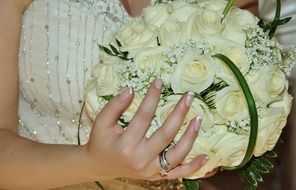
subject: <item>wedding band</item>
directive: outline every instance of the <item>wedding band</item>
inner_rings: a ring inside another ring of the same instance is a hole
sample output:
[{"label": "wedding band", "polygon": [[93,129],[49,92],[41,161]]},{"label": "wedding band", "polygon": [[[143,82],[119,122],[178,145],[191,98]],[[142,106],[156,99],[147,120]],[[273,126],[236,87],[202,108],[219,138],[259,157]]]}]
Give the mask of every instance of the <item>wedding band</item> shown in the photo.
[{"label": "wedding band", "polygon": [[170,164],[166,157],[166,154],[168,151],[176,146],[176,141],[175,143],[174,141],[170,143],[159,155],[160,171],[160,175],[163,177],[167,176],[168,172],[170,169]]}]

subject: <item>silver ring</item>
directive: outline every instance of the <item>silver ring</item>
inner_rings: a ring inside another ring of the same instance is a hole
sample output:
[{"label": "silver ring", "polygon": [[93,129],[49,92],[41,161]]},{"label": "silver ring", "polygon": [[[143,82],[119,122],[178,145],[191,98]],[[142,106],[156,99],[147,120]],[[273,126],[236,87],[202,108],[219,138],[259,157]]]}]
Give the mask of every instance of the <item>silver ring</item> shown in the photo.
[{"label": "silver ring", "polygon": [[166,157],[166,154],[168,151],[176,146],[176,141],[175,143],[174,141],[170,143],[159,155],[160,171],[160,175],[163,177],[167,176],[168,172],[170,170],[170,166],[171,167],[169,162]]}]

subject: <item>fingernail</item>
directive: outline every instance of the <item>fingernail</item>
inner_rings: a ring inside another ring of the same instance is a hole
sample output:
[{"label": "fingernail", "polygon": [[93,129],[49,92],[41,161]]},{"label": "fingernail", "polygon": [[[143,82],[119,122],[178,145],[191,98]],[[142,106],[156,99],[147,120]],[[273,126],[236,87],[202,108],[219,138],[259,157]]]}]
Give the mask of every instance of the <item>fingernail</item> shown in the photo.
[{"label": "fingernail", "polygon": [[133,89],[130,87],[126,89],[120,94],[120,99],[125,100],[131,96],[133,92]]},{"label": "fingernail", "polygon": [[155,87],[160,90],[161,90],[163,82],[161,78],[160,77],[157,77],[156,81],[155,79]]},{"label": "fingernail", "polygon": [[192,92],[188,92],[187,95],[185,103],[187,107],[190,107],[193,101],[194,95],[194,93]]},{"label": "fingernail", "polygon": [[196,133],[199,132],[203,119],[199,116],[195,118],[196,120],[194,124],[194,129]]},{"label": "fingernail", "polygon": [[203,165],[209,160],[209,156],[207,155],[202,155],[200,156],[201,160],[201,165]]}]

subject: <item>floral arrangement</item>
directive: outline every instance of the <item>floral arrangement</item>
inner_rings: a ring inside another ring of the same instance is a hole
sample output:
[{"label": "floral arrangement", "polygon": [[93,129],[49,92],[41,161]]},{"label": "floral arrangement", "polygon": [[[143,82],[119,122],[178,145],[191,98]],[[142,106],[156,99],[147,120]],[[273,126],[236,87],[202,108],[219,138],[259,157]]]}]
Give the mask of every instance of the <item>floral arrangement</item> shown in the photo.
[{"label": "floral arrangement", "polygon": [[188,178],[193,179],[202,177],[207,173],[218,167],[225,169],[241,169],[241,177],[248,182],[248,189],[256,189],[258,181],[262,179],[260,174],[268,172],[272,165],[267,159],[259,156],[272,157],[276,156],[274,152],[270,152],[276,144],[286,123],[291,107],[292,98],[288,92],[288,82],[286,78],[296,60],[296,53],[295,49],[284,50],[273,36],[277,26],[288,22],[291,18],[279,19],[279,8],[274,21],[270,23],[261,21],[249,12],[233,7],[233,1],[215,0],[193,0],[189,1],[177,0],[175,1],[158,1],[152,6],[145,9],[142,17],[135,18],[121,28],[114,36],[114,40],[107,46],[99,45],[102,50],[101,63],[97,65],[93,71],[93,79],[86,88],[85,103],[89,116],[94,120],[96,115],[112,97],[128,87],[132,87],[135,93],[133,102],[123,115],[119,121],[122,127],[126,127],[139,106],[150,83],[157,77],[161,77],[164,83],[161,99],[155,117],[147,134],[147,138],[158,129],[175,106],[181,95],[189,91],[194,93],[195,99],[180,131],[175,140],[179,139],[183,133],[189,121],[197,115],[203,117],[203,123],[198,137],[191,152],[183,162],[187,162],[200,154],[208,154],[210,159],[201,169]]}]

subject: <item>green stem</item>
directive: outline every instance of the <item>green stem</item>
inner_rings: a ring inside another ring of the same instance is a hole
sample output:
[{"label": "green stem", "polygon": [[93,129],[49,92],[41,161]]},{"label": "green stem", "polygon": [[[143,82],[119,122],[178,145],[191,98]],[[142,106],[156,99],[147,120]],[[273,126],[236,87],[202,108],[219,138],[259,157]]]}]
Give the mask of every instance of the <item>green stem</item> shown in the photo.
[{"label": "green stem", "polygon": [[104,188],[99,181],[95,181],[95,184],[102,190],[104,190]]},{"label": "green stem", "polygon": [[84,102],[81,109],[78,122],[78,128],[77,135],[78,145],[81,145],[80,132],[81,123],[82,113],[85,106],[85,102]]},{"label": "green stem", "polygon": [[243,75],[233,62],[227,57],[225,55],[219,54],[215,54],[213,57],[217,58],[221,60],[231,69],[233,73],[236,77],[241,87],[246,99],[248,106],[250,117],[250,124],[251,124],[249,140],[246,153],[242,161],[238,166],[230,167],[222,167],[222,169],[227,170],[234,170],[239,169],[246,165],[250,160],[252,158],[257,139],[258,127],[258,115],[256,106],[255,101],[252,94],[250,89]]},{"label": "green stem", "polygon": [[225,18],[233,6],[235,1],[236,0],[229,0],[223,12],[224,18]]},{"label": "green stem", "polygon": [[272,23],[273,23],[273,27],[270,29],[269,34],[270,39],[273,38],[274,35],[277,29],[279,20],[280,20],[281,10],[281,0],[277,0],[276,5],[276,11],[274,19]]}]

